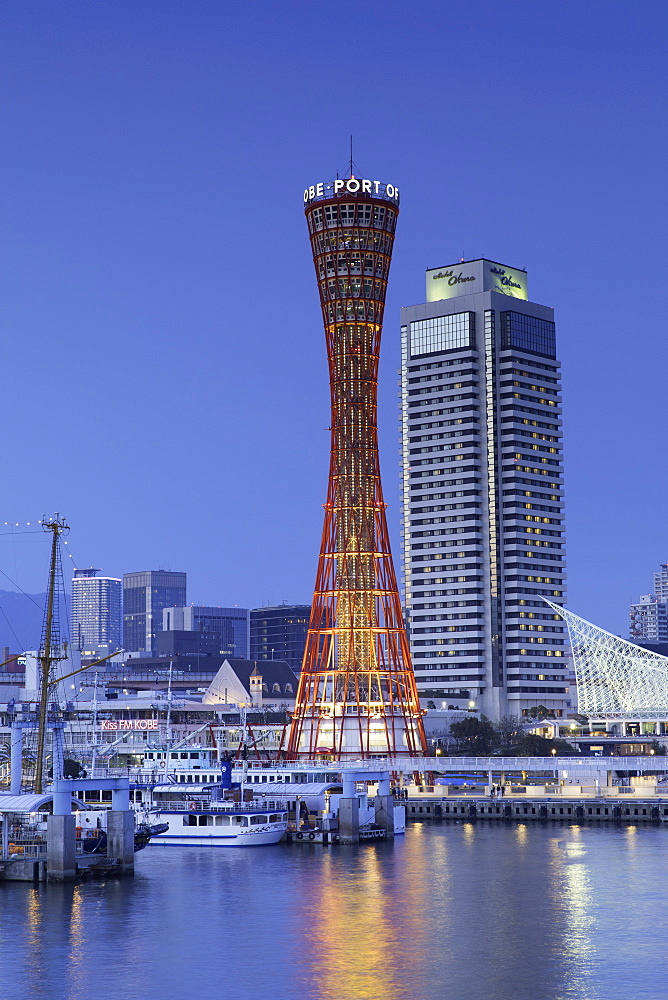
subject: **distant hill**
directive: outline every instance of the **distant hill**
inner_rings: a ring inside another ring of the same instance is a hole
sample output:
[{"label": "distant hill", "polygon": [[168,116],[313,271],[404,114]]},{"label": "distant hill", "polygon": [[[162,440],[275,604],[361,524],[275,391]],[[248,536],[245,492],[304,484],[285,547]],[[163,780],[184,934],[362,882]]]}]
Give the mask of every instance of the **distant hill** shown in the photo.
[{"label": "distant hill", "polygon": [[0,590],[0,647],[8,646],[11,652],[18,652],[28,649],[39,649],[46,597],[45,593],[27,595],[14,591]]}]

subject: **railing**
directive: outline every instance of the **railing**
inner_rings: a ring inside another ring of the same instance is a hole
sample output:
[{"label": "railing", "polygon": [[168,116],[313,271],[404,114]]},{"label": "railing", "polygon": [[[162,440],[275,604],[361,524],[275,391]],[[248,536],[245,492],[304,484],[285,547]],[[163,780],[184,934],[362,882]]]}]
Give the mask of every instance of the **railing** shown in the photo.
[{"label": "railing", "polygon": [[162,811],[169,812],[210,812],[235,813],[263,813],[279,811],[288,811],[287,803],[275,800],[246,802],[240,803],[215,801],[190,798],[185,801],[181,800],[155,802],[149,807],[150,812]]},{"label": "railing", "polygon": [[9,857],[28,858],[38,858],[46,855],[47,849],[46,832],[27,828],[20,824],[16,823],[11,826],[9,831],[8,850]]}]

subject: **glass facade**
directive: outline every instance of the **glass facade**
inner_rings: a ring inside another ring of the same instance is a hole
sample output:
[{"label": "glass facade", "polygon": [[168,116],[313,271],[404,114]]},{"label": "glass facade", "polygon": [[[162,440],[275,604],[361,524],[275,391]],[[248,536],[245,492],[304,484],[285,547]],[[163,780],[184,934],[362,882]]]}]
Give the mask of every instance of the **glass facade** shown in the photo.
[{"label": "glass facade", "polygon": [[123,647],[126,652],[154,651],[156,643],[155,635],[163,629],[163,609],[186,605],[186,573],[160,570],[123,574]]},{"label": "glass facade", "polygon": [[279,606],[250,610],[250,660],[285,660],[297,673],[301,670],[309,623],[311,605]]},{"label": "glass facade", "polygon": [[163,631],[177,630],[196,631],[221,636],[221,649],[226,648],[230,657],[240,659],[247,659],[249,652],[249,610],[237,607],[228,608],[215,606],[203,606],[192,605],[185,607],[174,607],[165,609],[163,613]]},{"label": "glass facade", "polygon": [[500,313],[502,341],[502,349],[512,348],[553,358],[556,356],[556,346],[555,323],[514,311],[507,311]]},{"label": "glass facade", "polygon": [[475,346],[474,338],[475,328],[475,314],[468,312],[414,321],[410,324],[410,351],[412,358],[424,355]]}]

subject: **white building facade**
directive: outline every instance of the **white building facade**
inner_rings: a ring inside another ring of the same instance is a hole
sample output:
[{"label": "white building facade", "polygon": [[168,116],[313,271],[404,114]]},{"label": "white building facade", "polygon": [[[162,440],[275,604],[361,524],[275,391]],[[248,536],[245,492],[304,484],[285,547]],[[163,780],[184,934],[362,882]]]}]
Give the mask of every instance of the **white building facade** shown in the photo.
[{"label": "white building facade", "polygon": [[122,581],[118,578],[98,576],[99,570],[93,569],[79,569],[74,572],[72,583],[72,597],[71,634],[73,648],[85,655],[105,656],[122,648]]},{"label": "white building facade", "polygon": [[574,699],[569,691],[566,631],[563,622],[541,598],[561,604],[565,601],[560,375],[556,354],[553,310],[528,301],[526,272],[482,259],[428,271],[426,303],[402,309],[401,413],[404,593],[414,667],[421,696],[450,707],[476,707],[493,719],[543,705],[559,715],[568,711]]},{"label": "white building facade", "polygon": [[661,564],[659,571],[654,573],[654,593],[641,596],[638,602],[631,605],[629,610],[630,626],[629,630],[630,638],[633,642],[668,642],[668,564]]}]

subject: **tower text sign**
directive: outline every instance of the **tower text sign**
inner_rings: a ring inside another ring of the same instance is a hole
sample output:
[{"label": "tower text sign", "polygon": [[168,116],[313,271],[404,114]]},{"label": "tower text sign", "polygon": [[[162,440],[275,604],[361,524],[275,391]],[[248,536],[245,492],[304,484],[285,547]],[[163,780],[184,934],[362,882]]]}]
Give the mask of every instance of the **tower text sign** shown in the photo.
[{"label": "tower text sign", "polygon": [[321,182],[310,186],[304,189],[304,205],[308,204],[314,200],[342,194],[366,194],[372,196],[381,195],[399,204],[399,189],[394,185],[376,180],[369,180],[352,177],[348,179],[337,179],[332,182]]}]

